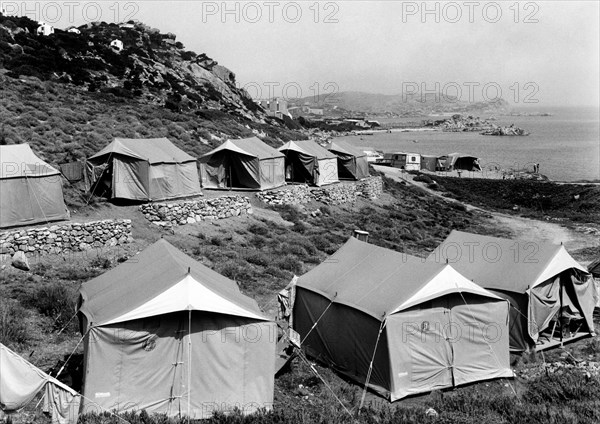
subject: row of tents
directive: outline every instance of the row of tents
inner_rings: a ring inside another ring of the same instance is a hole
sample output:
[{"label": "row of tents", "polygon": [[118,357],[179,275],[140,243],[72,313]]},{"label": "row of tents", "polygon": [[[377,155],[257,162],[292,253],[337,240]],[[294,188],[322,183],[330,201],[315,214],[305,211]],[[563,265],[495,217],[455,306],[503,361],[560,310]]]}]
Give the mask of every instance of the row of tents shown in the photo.
[{"label": "row of tents", "polygon": [[479,158],[471,155],[459,153],[452,153],[440,156],[419,154],[419,153],[394,152],[392,153],[384,153],[384,157],[376,162],[379,164],[386,165],[411,171],[427,170],[432,172],[441,171],[481,171],[481,167],[479,162]]},{"label": "row of tents", "polygon": [[[197,159],[178,148],[168,138],[148,139],[129,139],[117,138],[86,161],[84,174],[89,188],[93,194],[111,198],[138,201],[154,201],[199,195],[202,187],[210,189],[237,189],[264,190],[278,187],[287,183],[305,183],[317,186],[336,183],[341,179],[359,180],[369,176],[367,157],[365,153],[341,141],[334,141],[324,148],[311,140],[291,141],[278,149],[272,148],[256,137],[230,140]],[[68,212],[64,203],[60,171],[40,159],[27,144],[0,146],[0,228],[35,224],[68,219]]]},{"label": "row of tents", "polygon": [[[596,292],[587,272],[560,245],[538,244],[533,256],[527,246],[522,246],[526,254],[515,258],[515,241],[454,231],[427,259],[417,258],[351,238],[327,260],[300,277],[296,277],[284,292],[289,302],[284,308],[301,347],[297,354],[309,356],[392,401],[416,394],[496,378],[513,377],[508,352],[535,349],[543,338],[569,330],[585,336],[594,332],[592,314]],[[84,351],[84,383],[77,405],[82,413],[109,411],[140,411],[195,418],[208,418],[216,411],[228,412],[236,407],[246,414],[272,407],[279,325],[263,313],[255,301],[240,292],[236,283],[199,263],[162,239],[136,256],[80,286],[79,315]],[[16,372],[2,374],[2,385],[13,389],[0,391],[0,404],[18,407],[31,396]]]}]

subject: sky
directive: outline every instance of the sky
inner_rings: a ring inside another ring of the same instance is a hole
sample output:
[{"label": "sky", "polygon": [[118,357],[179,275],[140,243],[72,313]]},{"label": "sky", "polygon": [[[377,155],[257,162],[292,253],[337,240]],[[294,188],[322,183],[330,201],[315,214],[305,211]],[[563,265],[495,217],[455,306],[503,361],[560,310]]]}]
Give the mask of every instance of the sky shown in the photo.
[{"label": "sky", "polygon": [[516,106],[598,105],[600,93],[600,5],[599,1],[467,1],[445,2],[397,1],[252,1],[234,2],[212,1],[113,1],[79,2],[66,0],[53,2],[2,1],[7,14],[19,14],[50,22],[61,28],[97,20],[112,22],[137,19],[164,32],[173,32],[187,49],[206,54],[235,73],[239,85],[245,87],[253,97],[266,98],[275,95],[302,97],[341,91],[358,91],[386,94],[398,94],[408,91],[424,94],[436,91],[456,96],[465,101],[491,100],[502,97]]}]

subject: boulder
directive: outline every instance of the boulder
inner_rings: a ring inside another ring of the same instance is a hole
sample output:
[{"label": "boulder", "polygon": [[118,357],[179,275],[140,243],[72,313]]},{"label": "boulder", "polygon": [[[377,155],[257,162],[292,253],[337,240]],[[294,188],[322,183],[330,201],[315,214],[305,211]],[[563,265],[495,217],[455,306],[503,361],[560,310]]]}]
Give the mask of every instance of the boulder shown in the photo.
[{"label": "boulder", "polygon": [[18,251],[13,255],[12,260],[12,266],[18,269],[26,271],[30,271],[31,269],[27,258],[24,252],[22,251]]}]

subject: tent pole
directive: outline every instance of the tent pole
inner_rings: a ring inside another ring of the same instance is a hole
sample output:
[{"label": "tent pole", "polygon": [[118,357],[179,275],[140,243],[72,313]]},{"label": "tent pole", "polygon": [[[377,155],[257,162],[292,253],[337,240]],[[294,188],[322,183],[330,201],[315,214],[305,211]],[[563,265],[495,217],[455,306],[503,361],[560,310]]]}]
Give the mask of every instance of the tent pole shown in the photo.
[{"label": "tent pole", "polygon": [[[190,306],[188,309],[188,362],[187,366],[188,370],[188,385],[187,408],[187,423],[190,424],[190,415],[191,393],[191,374],[192,376],[191,369],[192,363],[191,359],[192,357],[191,353],[192,349],[191,334],[191,322],[192,310]],[[189,273],[189,268],[188,271]]]}]

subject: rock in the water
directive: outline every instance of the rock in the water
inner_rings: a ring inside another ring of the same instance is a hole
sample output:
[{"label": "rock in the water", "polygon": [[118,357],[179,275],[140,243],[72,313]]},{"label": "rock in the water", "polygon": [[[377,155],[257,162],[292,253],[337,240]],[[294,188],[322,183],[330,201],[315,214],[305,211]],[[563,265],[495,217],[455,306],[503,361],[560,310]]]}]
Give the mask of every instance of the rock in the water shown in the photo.
[{"label": "rock in the water", "polygon": [[27,258],[24,252],[22,251],[18,251],[13,255],[12,260],[12,266],[18,269],[20,269],[26,271],[30,271],[30,266]]}]

